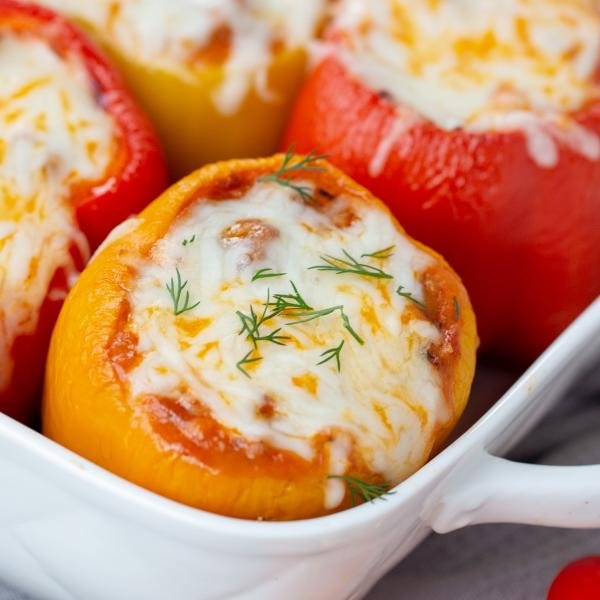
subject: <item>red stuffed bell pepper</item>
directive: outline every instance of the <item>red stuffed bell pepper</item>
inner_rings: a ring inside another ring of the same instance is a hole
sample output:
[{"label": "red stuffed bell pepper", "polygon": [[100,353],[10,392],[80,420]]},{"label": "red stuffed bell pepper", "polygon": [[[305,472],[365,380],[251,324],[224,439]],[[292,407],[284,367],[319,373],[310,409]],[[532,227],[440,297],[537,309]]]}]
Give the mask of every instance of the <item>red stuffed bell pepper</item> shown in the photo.
[{"label": "red stuffed bell pepper", "polygon": [[122,85],[120,78],[80,32],[56,14],[36,6],[8,0],[0,0],[0,383],[0,411],[22,420],[30,420],[35,414],[35,405],[51,330],[66,293],[93,250],[113,227],[151,201],[165,186],[165,169],[156,138],[150,126]]},{"label": "red stuffed bell pepper", "polygon": [[598,77],[600,49],[600,17],[592,0],[505,0],[492,6],[479,0],[453,1],[400,0],[342,1],[329,34],[328,52],[307,81],[297,102],[284,144],[295,143],[299,152],[317,149],[387,202],[410,233],[444,254],[465,281],[475,307],[484,349],[518,360],[532,360],[600,293],[600,107]]}]

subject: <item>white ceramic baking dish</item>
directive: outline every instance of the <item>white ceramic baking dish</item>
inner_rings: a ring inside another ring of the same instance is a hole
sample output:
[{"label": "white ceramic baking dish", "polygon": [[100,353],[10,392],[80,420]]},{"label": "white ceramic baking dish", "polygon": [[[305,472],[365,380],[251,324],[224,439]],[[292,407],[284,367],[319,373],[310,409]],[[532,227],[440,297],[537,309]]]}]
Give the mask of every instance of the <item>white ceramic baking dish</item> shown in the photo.
[{"label": "white ceramic baking dish", "polygon": [[498,457],[524,436],[583,371],[600,364],[600,302],[599,298],[477,423],[388,497],[332,516],[289,523],[249,522],[210,514],[169,501],[122,480],[0,414],[0,578],[36,597],[48,600],[195,600],[200,599],[323,600],[360,598],[388,570],[414,548],[432,528],[441,533],[473,523],[512,522],[573,527],[600,527],[600,466],[556,467],[517,464]]}]

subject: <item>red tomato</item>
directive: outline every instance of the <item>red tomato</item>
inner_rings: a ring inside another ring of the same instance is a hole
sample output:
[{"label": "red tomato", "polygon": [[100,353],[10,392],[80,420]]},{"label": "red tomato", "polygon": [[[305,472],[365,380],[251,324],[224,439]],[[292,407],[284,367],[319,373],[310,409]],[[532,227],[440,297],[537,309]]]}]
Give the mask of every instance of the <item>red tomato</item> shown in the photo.
[{"label": "red tomato", "polygon": [[574,561],[562,569],[553,582],[548,593],[547,600],[596,600],[600,599],[600,556],[591,556]]},{"label": "red tomato", "polygon": [[[120,77],[94,45],[75,27],[53,12],[41,7],[12,0],[0,0],[0,31],[22,32],[45,42],[60,56],[77,56],[86,68],[97,95],[98,102],[116,123],[118,146],[106,176],[101,180],[78,186],[72,190],[71,199],[78,224],[87,238],[92,250],[98,246],[110,230],[126,218],[138,212],[167,186],[166,171],[162,154],[153,129],[124,86]],[[11,348],[14,367],[9,388],[0,391],[0,410],[23,421],[31,420],[34,414],[50,335],[62,302],[55,298],[46,298],[41,308],[37,329],[32,334],[18,337]],[[53,280],[66,290],[65,273],[59,270]],[[83,268],[83,261],[73,247],[74,256],[79,267]]]},{"label": "red tomato", "polygon": [[[446,131],[427,121],[412,122],[410,116],[397,116],[403,110],[352,76],[334,56],[320,63],[305,83],[297,102],[282,146],[294,145],[298,152],[316,151],[329,154],[331,161],[386,202],[410,234],[443,254],[464,280],[475,307],[483,347],[518,361],[529,361],[540,353],[600,292],[600,162],[588,160],[558,141],[561,156],[558,166],[547,170],[537,165],[528,154],[524,135],[519,131],[475,133],[462,130]],[[393,142],[384,169],[377,176],[368,171],[374,155],[393,127],[397,127],[399,118],[407,127]],[[593,103],[574,117],[592,132],[600,133],[600,103]]]}]

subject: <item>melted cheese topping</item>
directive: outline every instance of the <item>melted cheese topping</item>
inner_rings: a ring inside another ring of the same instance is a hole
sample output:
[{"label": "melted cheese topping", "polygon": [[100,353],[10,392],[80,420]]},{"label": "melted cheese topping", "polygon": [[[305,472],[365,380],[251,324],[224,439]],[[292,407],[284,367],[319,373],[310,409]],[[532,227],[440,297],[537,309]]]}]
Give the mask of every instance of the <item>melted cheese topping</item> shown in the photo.
[{"label": "melted cheese topping", "polygon": [[57,269],[64,268],[75,274],[69,247],[76,243],[85,259],[89,253],[85,239],[75,224],[73,211],[69,203],[69,191],[73,185],[88,180],[98,180],[105,172],[110,160],[114,136],[114,124],[96,103],[87,71],[74,57],[64,59],[55,54],[45,43],[26,36],[21,37],[3,32],[0,43],[0,392],[9,385],[12,368],[11,345],[18,336],[35,331],[41,306],[48,293],[57,300],[60,291],[48,289]]},{"label": "melted cheese topping", "polygon": [[303,47],[314,37],[317,28],[323,18],[327,0],[199,0],[97,0],[93,1],[69,0],[45,0],[45,4],[88,22],[124,53],[138,61],[168,70],[176,70],[187,76],[207,62],[224,61],[226,69],[226,78],[214,97],[215,103],[223,113],[230,114],[236,111],[253,84],[266,100],[271,96],[265,79],[276,47],[290,48]]},{"label": "melted cheese topping", "polygon": [[[204,201],[191,207],[153,248],[148,259],[140,264],[129,297],[131,307],[128,328],[138,336],[139,364],[126,374],[134,398],[147,396],[174,397],[188,407],[203,403],[220,424],[241,434],[249,442],[260,441],[294,453],[310,461],[316,457],[318,435],[331,435],[325,452],[330,474],[343,474],[348,468],[353,447],[370,470],[396,483],[419,468],[428,457],[434,430],[451,416],[438,373],[427,358],[427,348],[440,340],[439,330],[416,310],[413,301],[394,293],[400,284],[417,299],[424,298],[417,274],[432,264],[431,258],[397,231],[388,213],[380,208],[362,208],[350,226],[335,227],[330,216],[301,203],[293,193],[273,183],[256,183],[243,200]],[[291,281],[307,303],[315,310],[341,305],[352,327],[365,343],[361,346],[345,327],[339,310],[309,322],[290,326],[291,316],[277,316],[260,327],[263,336],[280,327],[284,345],[261,341],[252,357],[260,356],[263,360],[243,365],[250,378],[235,365],[252,350],[252,344],[241,331],[240,313],[261,315],[268,298],[294,293]],[[393,255],[385,260],[362,258],[392,274],[394,279],[376,279],[309,269],[323,262],[322,255],[341,256],[344,248],[356,257],[393,245]],[[166,284],[176,282],[178,272],[185,285],[179,306],[184,306],[185,295],[192,310],[176,316]],[[332,509],[342,501],[345,487],[340,480],[329,480],[325,506]],[[319,365],[325,351],[342,343],[340,373],[334,360]],[[268,268],[286,275],[251,281],[257,270]],[[341,211],[348,201],[342,197],[335,200]],[[143,419],[143,400],[135,402]]]},{"label": "melted cheese topping", "polygon": [[[356,0],[341,0],[334,27],[342,47],[342,58],[350,70],[373,89],[387,93],[397,102],[411,108],[419,115],[448,130],[460,127],[475,131],[496,130],[520,130],[526,133],[530,154],[541,166],[553,167],[558,159],[554,139],[558,138],[592,161],[600,159],[600,140],[566,116],[599,96],[595,78],[600,54],[600,14],[596,3],[591,0],[378,0],[371,2]],[[372,164],[375,176],[381,169]]]}]

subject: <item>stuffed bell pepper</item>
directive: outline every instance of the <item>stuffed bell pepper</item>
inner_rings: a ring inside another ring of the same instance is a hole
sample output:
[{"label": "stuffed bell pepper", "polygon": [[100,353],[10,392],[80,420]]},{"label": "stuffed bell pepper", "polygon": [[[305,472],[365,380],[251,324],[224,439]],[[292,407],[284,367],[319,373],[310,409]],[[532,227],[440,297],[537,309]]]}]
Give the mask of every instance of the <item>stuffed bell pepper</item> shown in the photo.
[{"label": "stuffed bell pepper", "polygon": [[477,0],[341,0],[335,20],[327,34],[327,51],[301,91],[284,144],[295,142],[299,151],[316,148],[388,203],[409,232],[442,253],[462,277],[473,300],[484,346],[509,358],[528,360],[538,355],[600,292],[600,99],[598,83],[600,48],[600,17],[597,3],[590,0],[500,0],[494,3]]},{"label": "stuffed bell pepper", "polygon": [[93,250],[111,229],[125,218],[139,210],[160,192],[165,183],[165,170],[154,134],[113,71],[82,35],[61,18],[45,9],[9,0],[0,1],[0,411],[26,421],[34,414],[36,392],[41,391],[41,377],[51,330],[64,297]]},{"label": "stuffed bell pepper", "polygon": [[171,188],[135,219],[93,259],[67,300],[52,339],[45,385],[43,427],[49,437],[123,477],[173,499],[220,514],[253,519],[293,519],[323,515],[383,495],[421,466],[440,446],[464,409],[473,376],[477,339],[470,301],[458,277],[440,256],[407,236],[381,201],[315,155],[303,157],[288,154],[266,159],[224,162],[202,168]]},{"label": "stuffed bell pepper", "polygon": [[158,129],[173,176],[181,176],[206,163],[228,158],[259,156],[275,152],[296,92],[305,74],[308,44],[320,30],[329,0],[218,0],[45,0],[45,3],[75,19],[96,36],[116,63]]}]

